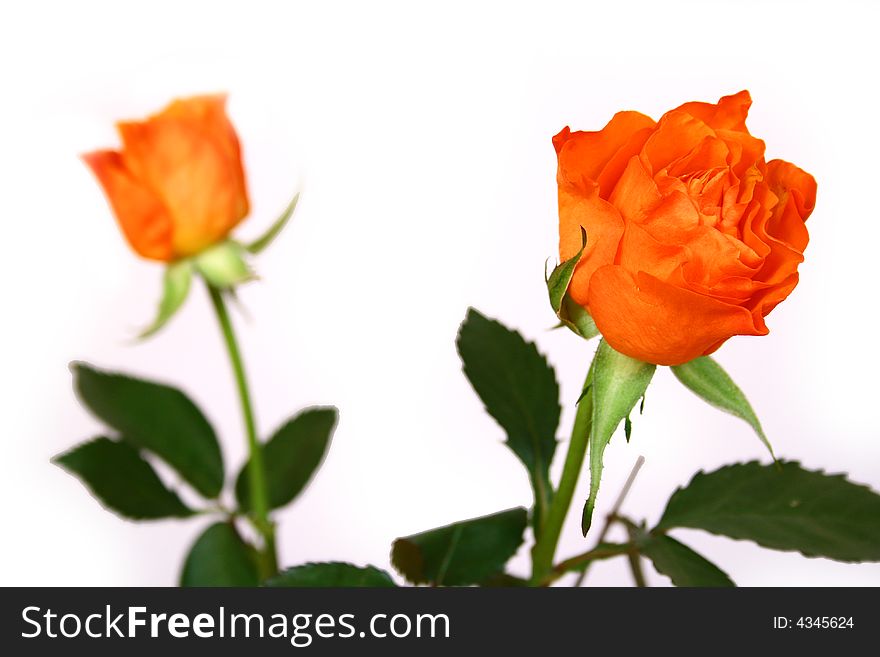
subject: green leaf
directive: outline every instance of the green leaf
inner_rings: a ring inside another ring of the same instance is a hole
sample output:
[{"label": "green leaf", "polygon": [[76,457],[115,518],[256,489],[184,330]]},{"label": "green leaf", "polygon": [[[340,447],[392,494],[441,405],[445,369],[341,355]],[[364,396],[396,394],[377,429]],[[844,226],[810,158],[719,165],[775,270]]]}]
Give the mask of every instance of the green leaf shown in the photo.
[{"label": "green leaf", "polygon": [[343,587],[378,588],[397,587],[388,573],[373,566],[358,567],[348,563],[338,562],[327,562],[323,563],[310,563],[295,567],[289,568],[264,583],[266,587],[313,587],[320,588]]},{"label": "green leaf", "polygon": [[259,582],[256,550],[244,541],[230,522],[219,522],[210,526],[200,535],[191,548],[186,558],[181,576],[180,585],[184,587],[242,587],[257,586]]},{"label": "green leaf", "polygon": [[154,453],[170,465],[199,492],[209,498],[215,498],[220,492],[223,484],[224,472],[222,457],[215,433],[207,419],[190,399],[178,389],[165,385],[98,370],[84,363],[73,363],[71,367],[75,381],[75,388],[82,403],[109,426],[118,431],[126,442]]},{"label": "green leaf", "polygon": [[594,357],[591,376],[592,420],[589,444],[590,476],[591,474],[589,497],[584,507],[582,519],[582,531],[585,536],[591,525],[592,516],[601,480],[604,450],[621,421],[627,418],[639,399],[643,397],[656,369],[655,365],[636,360],[616,351],[602,339]]},{"label": "green leaf", "polygon": [[[266,481],[268,489],[270,508],[278,508],[291,502],[306,486],[320,465],[326,453],[337,419],[337,409],[333,407],[315,407],[304,410],[277,430],[270,440],[262,446]],[[236,495],[243,510],[250,510],[250,475],[248,462],[243,466],[236,483]]]},{"label": "green leaf", "polygon": [[744,420],[752,427],[775,460],[772,447],[764,432],[758,419],[745,396],[719,364],[712,357],[704,356],[671,368],[675,376],[689,389],[709,404]]},{"label": "green leaf", "polygon": [[163,279],[163,295],[158,308],[157,315],[152,324],[139,334],[139,339],[145,339],[157,333],[173,317],[183,304],[187,297],[190,289],[193,271],[192,260],[183,260],[168,265],[165,271]]},{"label": "green leaf", "polygon": [[298,191],[286,208],[267,231],[260,237],[244,247],[252,254],[259,254],[269,246],[286,226],[295,211],[300,195]]},{"label": "green leaf", "polygon": [[136,520],[143,520],[189,516],[194,513],[180,499],[176,493],[166,488],[149,463],[143,459],[135,448],[125,443],[111,440],[105,437],[99,437],[55,457],[52,461],[81,479],[103,506],[125,517]]},{"label": "green leaf", "polygon": [[[552,491],[549,482],[549,468],[556,446],[556,432],[560,416],[559,393],[554,371],[533,343],[525,341],[520,334],[470,308],[458,336],[457,347],[464,366],[464,372],[484,404],[487,411],[506,432],[508,446],[527,468],[533,486],[538,512],[548,504]],[[535,527],[541,526],[539,516]]]},{"label": "green leaf", "polygon": [[868,488],[848,481],[844,476],[803,469],[797,462],[780,461],[778,467],[755,462],[731,465],[710,473],[698,473],[689,484],[672,495],[656,529],[665,530],[681,527],[699,529],[737,539],[751,540],[765,547],[850,562],[880,561],[880,495]]},{"label": "green leaf", "polygon": [[247,252],[243,246],[232,240],[228,240],[208,248],[195,257],[194,262],[196,268],[209,284],[219,289],[224,290],[232,288],[239,284],[253,280],[255,276],[246,259]]},{"label": "green leaf", "polygon": [[392,564],[410,582],[453,586],[477,584],[501,570],[506,562],[515,554],[523,540],[523,534],[529,517],[525,508],[515,508],[506,511],[474,519],[464,521],[395,540],[392,550]]},{"label": "green leaf", "polygon": [[670,578],[675,586],[682,587],[731,587],[735,586],[726,573],[687,546],[668,536],[661,534],[650,534],[640,545],[640,552],[651,560],[656,570]]},{"label": "green leaf", "polygon": [[489,576],[480,582],[479,586],[485,588],[515,588],[528,587],[529,583],[526,579],[520,578],[503,571],[499,571]]}]

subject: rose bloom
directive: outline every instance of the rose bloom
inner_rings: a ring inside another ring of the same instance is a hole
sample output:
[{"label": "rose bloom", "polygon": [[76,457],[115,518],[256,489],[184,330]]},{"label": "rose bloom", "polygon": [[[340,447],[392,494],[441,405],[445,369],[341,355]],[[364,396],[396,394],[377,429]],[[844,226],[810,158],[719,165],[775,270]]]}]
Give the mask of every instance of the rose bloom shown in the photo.
[{"label": "rose bloom", "polygon": [[784,160],[764,161],[765,143],[750,134],[744,123],[752,100],[747,90],[713,103],[690,102],[666,113],[658,122],[638,112],[620,112],[599,132],[571,132],[567,127],[552,139],[558,156],[560,255],[564,261],[575,256],[582,246],[581,226],[586,230],[587,244],[568,289],[571,298],[589,312],[606,341],[617,351],[645,362],[673,366],[716,351],[732,335],[767,335],[765,316],[795,288],[808,237],[804,223],[815,206],[816,183],[812,176]]},{"label": "rose bloom", "polygon": [[225,95],[212,95],[176,100],[161,112],[143,121],[122,122],[117,125],[122,143],[122,150],[100,150],[82,156],[102,185],[124,234],[133,249],[145,258],[162,261],[171,261],[193,255],[222,240],[248,214],[249,206],[239,144],[235,131],[225,114]]}]

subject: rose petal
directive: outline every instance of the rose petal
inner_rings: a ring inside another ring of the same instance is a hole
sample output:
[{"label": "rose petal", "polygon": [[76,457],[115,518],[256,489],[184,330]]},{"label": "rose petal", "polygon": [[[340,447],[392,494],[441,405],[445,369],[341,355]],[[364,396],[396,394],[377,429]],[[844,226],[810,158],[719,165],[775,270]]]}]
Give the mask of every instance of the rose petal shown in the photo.
[{"label": "rose petal", "polygon": [[764,319],[772,310],[790,294],[796,286],[799,280],[799,274],[795,271],[778,284],[771,286],[753,295],[748,304],[751,309],[756,327],[767,329]]},{"label": "rose petal", "polygon": [[657,185],[643,165],[640,157],[634,156],[629,161],[609,198],[610,203],[619,210],[622,217],[627,221],[643,221],[648,215],[663,199]]},{"label": "rose petal", "polygon": [[681,158],[686,156],[699,146],[704,139],[716,136],[714,131],[705,123],[684,111],[674,110],[665,114],[658,123],[655,131],[647,140],[641,154],[642,164],[652,175],[667,168],[670,164]]},{"label": "rose petal", "polygon": [[626,111],[617,113],[602,130],[595,132],[571,132],[567,127],[552,139],[558,156],[560,181],[581,185],[587,182],[596,182],[603,169],[621,148],[627,145],[633,135],[646,128],[650,128],[655,125],[653,120],[646,116],[637,112]]},{"label": "rose petal", "polygon": [[180,118],[201,131],[224,151],[229,161],[240,170],[240,178],[242,185],[241,194],[246,198],[246,191],[244,187],[244,173],[241,163],[241,155],[240,144],[234,128],[228,118],[226,112],[227,94],[214,94],[174,100],[161,114],[170,118]]},{"label": "rose petal", "polygon": [[759,206],[757,211],[748,213],[743,226],[743,241],[753,247],[763,258],[763,264],[754,277],[755,280],[773,284],[779,284],[793,273],[804,259],[802,252],[767,232],[770,221],[779,205],[776,195],[763,185],[756,188],[756,197],[752,204]]},{"label": "rose petal", "polygon": [[812,176],[790,163],[778,159],[767,163],[767,183],[779,200],[767,225],[767,232],[775,238],[785,243],[793,249],[803,253],[808,243],[808,234],[804,223],[813,211],[817,189],[816,181]]},{"label": "rose petal", "polygon": [[215,97],[178,101],[163,112],[143,122],[120,123],[118,127],[123,141],[123,156],[129,169],[161,198],[170,212],[174,222],[173,245],[175,254],[181,256],[191,255],[222,239],[248,213],[248,203],[237,143],[231,127],[222,112],[222,103]]},{"label": "rose petal", "polygon": [[618,251],[618,258],[614,264],[618,264],[631,274],[635,275],[642,270],[662,280],[669,279],[688,259],[688,252],[683,246],[674,244],[666,244],[657,240],[640,225],[633,222],[626,222],[623,236]]},{"label": "rose petal", "polygon": [[741,180],[745,179],[753,169],[759,169],[762,165],[766,146],[764,141],[749,134],[747,130],[739,131],[720,129],[716,129],[717,136],[726,143],[730,153],[727,163],[736,176]]},{"label": "rose petal", "polygon": [[645,272],[634,276],[620,266],[611,265],[600,268],[594,273],[590,286],[589,308],[602,335],[615,350],[640,360],[661,365],[677,365],[709,353],[733,335],[762,335],[768,332],[756,327],[750,312],[742,307],[725,303],[663,282]]},{"label": "rose petal", "polygon": [[135,178],[127,168],[120,153],[109,150],[102,150],[83,155],[83,159],[92,170],[102,185],[123,233],[133,249],[143,257],[161,261],[168,261],[172,259],[172,220],[161,200]]},{"label": "rose petal", "polygon": [[[728,277],[753,277],[763,263],[761,258],[750,248],[738,239],[721,232],[710,226],[701,225],[682,235],[682,240],[692,255],[687,280],[710,287],[715,285],[722,279]],[[698,269],[700,274],[695,276]]]},{"label": "rose petal", "polygon": [[745,121],[752,102],[750,94],[746,89],[735,94],[723,97],[715,104],[696,101],[685,103],[672,112],[681,111],[699,119],[704,123],[714,129],[720,129],[746,131]]},{"label": "rose petal", "polygon": [[573,185],[559,185],[559,211],[560,257],[562,262],[576,255],[582,245],[581,226],[587,233],[587,245],[575,270],[569,289],[569,293],[575,302],[583,305],[587,303],[590,277],[598,267],[613,263],[623,231],[623,221],[617,210],[610,204],[599,196],[598,186],[594,184],[589,190],[585,191],[581,188]]},{"label": "rose petal", "polygon": [[602,169],[597,179],[600,190],[600,196],[605,199],[609,198],[613,190],[623,173],[631,158],[639,154],[648,138],[652,134],[653,128],[642,128],[635,132],[630,137],[611,158]]},{"label": "rose petal", "polygon": [[710,135],[703,138],[690,152],[673,162],[667,167],[669,176],[679,178],[725,166],[731,151],[725,142],[714,135]]}]

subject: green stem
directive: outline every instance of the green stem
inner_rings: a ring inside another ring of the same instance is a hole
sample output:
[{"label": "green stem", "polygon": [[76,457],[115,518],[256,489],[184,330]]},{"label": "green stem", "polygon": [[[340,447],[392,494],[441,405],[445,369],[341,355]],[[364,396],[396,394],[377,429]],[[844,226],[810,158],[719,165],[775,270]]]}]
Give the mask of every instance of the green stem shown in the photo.
[{"label": "green stem", "polygon": [[274,525],[269,517],[268,490],[266,481],[262,450],[258,441],[250,394],[243,363],[231,321],[221,291],[207,283],[209,293],[223,336],[229,355],[239,395],[248,443],[249,455],[249,463],[248,467],[253,524],[263,539],[263,548],[260,554],[260,571],[264,579],[277,573],[277,558],[275,542]]},{"label": "green stem", "polygon": [[535,535],[540,536],[543,530],[544,523],[552,500],[552,488],[549,481],[548,473],[539,467],[537,472],[532,474],[530,478],[533,488],[535,501],[534,526]]},{"label": "green stem", "polygon": [[593,561],[602,560],[622,555],[628,555],[634,548],[634,544],[629,543],[617,545],[602,545],[594,548],[587,552],[565,560],[554,567],[550,575],[541,582],[541,586],[548,586],[569,572],[588,567]]},{"label": "green stem", "polygon": [[641,564],[641,557],[638,551],[631,551],[627,556],[636,587],[647,587]]},{"label": "green stem", "polygon": [[[571,503],[586,453],[591,431],[593,410],[592,395],[586,393],[579,402],[567,454],[558,488],[553,498],[540,535],[532,551],[532,573],[531,584],[535,586],[540,585],[553,569],[553,561],[563,525]],[[585,380],[584,391],[590,386],[592,381],[592,365]]]},{"label": "green stem", "polygon": [[[631,571],[634,581],[635,587],[646,587],[647,585],[641,562],[640,550],[636,547],[627,555]],[[640,536],[644,534],[644,529],[628,518],[624,516],[616,515],[614,519],[625,527],[631,544],[637,546],[641,544]]]}]

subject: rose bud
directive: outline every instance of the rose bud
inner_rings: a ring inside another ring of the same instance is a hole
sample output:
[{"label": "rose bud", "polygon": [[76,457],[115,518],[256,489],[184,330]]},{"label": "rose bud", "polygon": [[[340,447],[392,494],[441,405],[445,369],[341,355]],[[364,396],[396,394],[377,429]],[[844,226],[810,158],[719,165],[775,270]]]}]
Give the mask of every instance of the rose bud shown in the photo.
[{"label": "rose bud", "polygon": [[560,255],[565,262],[583,248],[582,228],[586,231],[586,244],[566,292],[572,301],[587,311],[610,346],[627,356],[658,365],[677,365],[711,353],[733,335],[767,335],[764,317],[794,289],[808,238],[805,223],[815,204],[816,182],[812,176],[782,159],[764,162],[765,143],[750,134],[744,123],[751,103],[749,92],[743,91],[713,104],[692,101],[666,113],[658,122],[637,112],[620,112],[599,132],[571,132],[567,127],[552,139],[558,156]]},{"label": "rose bud", "polygon": [[163,111],[143,121],[122,122],[117,125],[122,141],[122,150],[99,150],[83,156],[103,187],[123,233],[134,250],[145,258],[166,263],[162,296],[155,320],[139,334],[146,338],[160,330],[183,305],[196,273],[211,287],[224,292],[255,278],[248,258],[267,248],[285,227],[297,206],[298,194],[264,234],[247,245],[228,237],[229,233],[248,214],[249,205],[238,137],[225,112],[226,96],[210,95],[174,101]]},{"label": "rose bud", "polygon": [[133,250],[145,258],[168,262],[195,255],[226,238],[230,231],[248,214],[249,206],[238,138],[225,112],[225,95],[210,95],[177,100],[159,113],[143,121],[120,122],[117,127],[122,141],[121,151],[101,150],[84,155],[84,159],[101,183],[123,232]]}]

